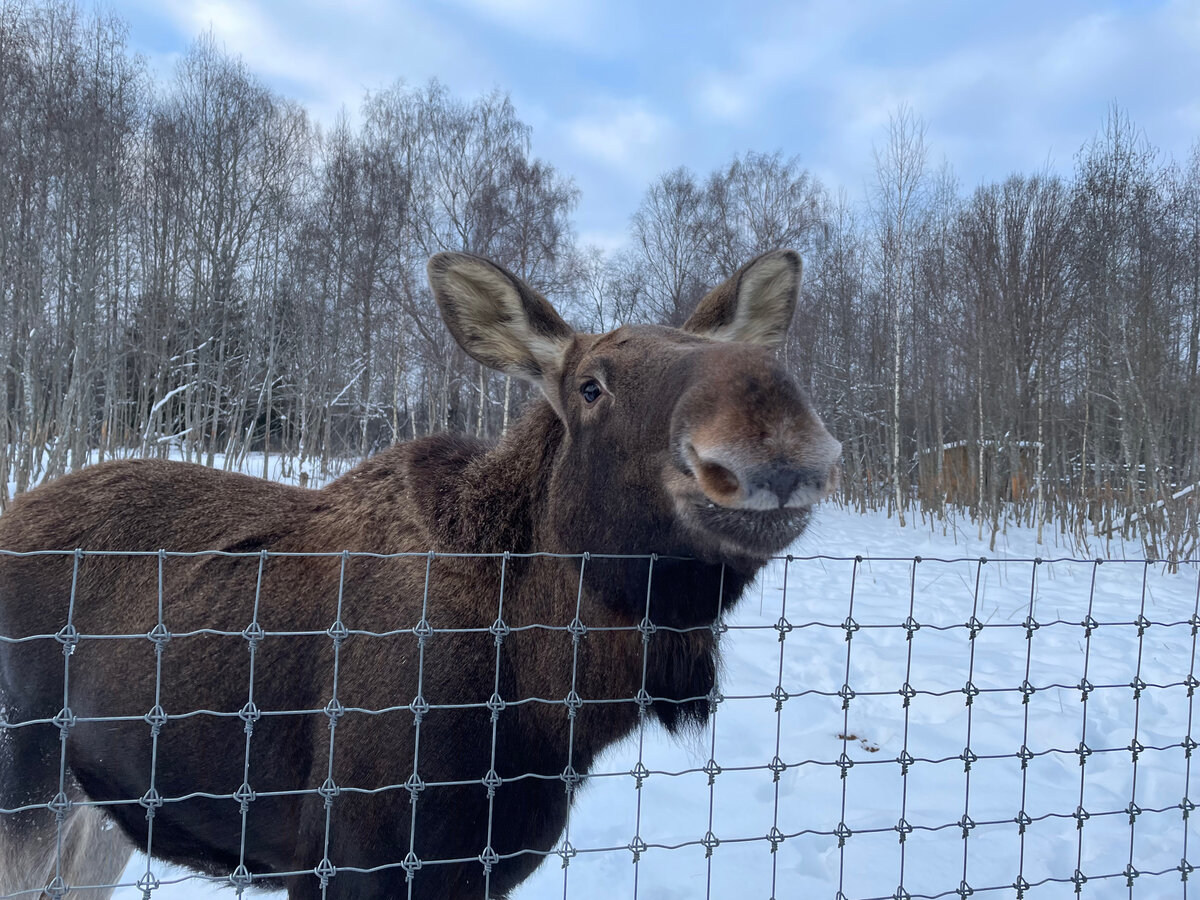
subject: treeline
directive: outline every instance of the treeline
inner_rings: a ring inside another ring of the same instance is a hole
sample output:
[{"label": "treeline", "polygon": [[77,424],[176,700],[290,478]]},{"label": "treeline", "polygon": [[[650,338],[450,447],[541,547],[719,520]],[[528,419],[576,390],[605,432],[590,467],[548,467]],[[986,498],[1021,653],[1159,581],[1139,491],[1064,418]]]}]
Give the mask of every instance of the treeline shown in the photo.
[{"label": "treeline", "polygon": [[1078,157],[1070,180],[1039,172],[963,190],[947,165],[931,166],[921,122],[901,109],[876,148],[876,185],[861,203],[829,190],[784,153],[747,153],[707,176],[676,169],[653,181],[631,218],[628,246],[615,254],[577,244],[570,221],[580,195],[570,178],[530,152],[530,130],[502,92],[464,101],[436,82],[370,92],[353,127],[345,119],[324,131],[205,36],[188,51],[168,84],[155,84],[127,45],[123,22],[64,3],[0,2],[0,496],[99,456],[169,454],[239,466],[254,451],[320,477],[391,442],[445,428],[498,435],[528,396],[526,386],[482,369],[458,350],[442,327],[425,284],[424,260],[443,248],[486,253],[546,293],[585,331],[648,320],[681,322],[706,289],[758,252],[782,246],[799,248],[806,261],[804,296],[787,353],[845,447],[844,497],[859,506],[940,512],[951,501],[998,528],[1007,509],[1032,522],[1055,520],[1076,534],[1136,530],[1156,556],[1196,551],[1196,492],[1175,497],[1200,477],[1200,149],[1183,164],[1163,159],[1117,108]]}]

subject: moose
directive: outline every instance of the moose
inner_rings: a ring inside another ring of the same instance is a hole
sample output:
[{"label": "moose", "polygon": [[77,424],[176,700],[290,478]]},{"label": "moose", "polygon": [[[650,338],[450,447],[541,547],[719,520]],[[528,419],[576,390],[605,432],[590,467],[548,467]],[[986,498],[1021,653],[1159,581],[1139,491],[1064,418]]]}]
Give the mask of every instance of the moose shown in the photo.
[{"label": "moose", "polygon": [[706,295],[683,326],[626,325],[606,334],[576,333],[542,295],[499,265],[466,253],[438,253],[428,264],[429,283],[445,322],[460,347],[482,365],[534,382],[542,393],[496,444],[448,433],[393,445],[320,489],[311,490],[173,461],[111,461],[77,471],[24,494],[0,522],[0,895],[107,897],[137,846],[152,856],[243,886],[284,888],[291,900],[505,897],[556,849],[576,790],[600,751],[654,718],[672,732],[705,722],[717,678],[719,622],[765,563],[804,532],[813,506],[836,489],[840,448],[779,356],[797,303],[802,266],[796,253],[782,249],[755,258]]}]

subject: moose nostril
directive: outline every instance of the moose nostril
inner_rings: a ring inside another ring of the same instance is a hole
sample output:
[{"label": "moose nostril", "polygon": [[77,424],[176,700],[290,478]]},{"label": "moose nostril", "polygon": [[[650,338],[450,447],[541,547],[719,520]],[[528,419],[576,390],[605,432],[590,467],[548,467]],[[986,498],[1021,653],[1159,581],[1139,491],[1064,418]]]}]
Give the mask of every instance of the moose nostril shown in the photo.
[{"label": "moose nostril", "polygon": [[777,498],[779,507],[785,506],[800,486],[819,490],[823,487],[823,478],[818,472],[810,468],[797,468],[785,465],[778,465],[760,471],[751,479],[752,489],[772,494]]},{"label": "moose nostril", "polygon": [[697,476],[708,495],[725,496],[734,494],[740,488],[740,482],[736,474],[729,469],[715,462],[703,461],[698,467]]}]

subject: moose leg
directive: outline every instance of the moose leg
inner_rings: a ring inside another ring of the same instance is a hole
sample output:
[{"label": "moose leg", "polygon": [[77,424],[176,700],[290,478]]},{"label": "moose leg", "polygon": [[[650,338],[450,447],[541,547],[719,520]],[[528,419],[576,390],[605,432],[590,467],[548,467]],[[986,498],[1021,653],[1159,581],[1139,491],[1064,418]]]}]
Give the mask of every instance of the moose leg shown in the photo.
[{"label": "moose leg", "polygon": [[90,807],[75,807],[65,815],[62,826],[61,850],[55,818],[47,811],[39,810],[16,817],[6,817],[0,827],[0,896],[47,887],[59,876],[61,886],[70,888],[70,896],[82,900],[108,900],[134,849],[129,841],[100,810]]},{"label": "moose leg", "polygon": [[62,886],[72,888],[69,896],[83,900],[106,900],[112,892],[111,888],[77,891],[76,886],[113,884],[120,876],[134,847],[99,808],[77,805],[86,798],[68,771],[63,786],[69,802],[60,821],[50,806],[60,790],[61,743],[58,729],[38,724],[25,725],[9,724],[28,718],[18,701],[0,694],[4,714],[0,732],[0,808],[15,811],[0,814],[0,896],[43,889],[60,877]]},{"label": "moose leg", "polygon": [[[61,866],[61,872],[64,883],[72,887],[69,897],[81,900],[107,900],[113,892],[113,887],[100,887],[115,885],[119,880],[135,848],[129,840],[102,811],[94,807],[78,807],[72,811],[64,836]],[[94,886],[98,886],[87,890],[80,890],[75,886]]]}]

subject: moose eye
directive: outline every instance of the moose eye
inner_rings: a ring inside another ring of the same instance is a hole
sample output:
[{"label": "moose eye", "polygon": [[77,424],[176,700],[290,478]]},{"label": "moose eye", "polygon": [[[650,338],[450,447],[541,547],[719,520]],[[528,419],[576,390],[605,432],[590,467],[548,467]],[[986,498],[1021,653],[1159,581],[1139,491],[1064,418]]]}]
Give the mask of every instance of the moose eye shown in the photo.
[{"label": "moose eye", "polygon": [[598,400],[602,393],[602,389],[598,383],[594,380],[589,380],[582,385],[580,389],[580,393],[587,404],[593,404]]}]

